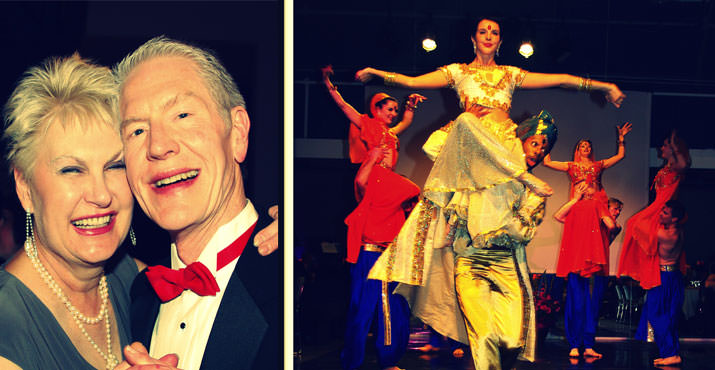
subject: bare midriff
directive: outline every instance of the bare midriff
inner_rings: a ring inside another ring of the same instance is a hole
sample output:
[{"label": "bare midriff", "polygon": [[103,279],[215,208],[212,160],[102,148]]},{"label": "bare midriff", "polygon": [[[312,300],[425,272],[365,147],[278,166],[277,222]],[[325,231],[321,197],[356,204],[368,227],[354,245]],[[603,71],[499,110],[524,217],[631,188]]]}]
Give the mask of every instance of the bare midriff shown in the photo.
[{"label": "bare midriff", "polygon": [[504,120],[509,119],[508,113],[500,109],[488,107],[476,104],[474,104],[467,108],[465,112],[469,112],[480,118],[482,117],[490,119],[496,122],[500,122]]}]

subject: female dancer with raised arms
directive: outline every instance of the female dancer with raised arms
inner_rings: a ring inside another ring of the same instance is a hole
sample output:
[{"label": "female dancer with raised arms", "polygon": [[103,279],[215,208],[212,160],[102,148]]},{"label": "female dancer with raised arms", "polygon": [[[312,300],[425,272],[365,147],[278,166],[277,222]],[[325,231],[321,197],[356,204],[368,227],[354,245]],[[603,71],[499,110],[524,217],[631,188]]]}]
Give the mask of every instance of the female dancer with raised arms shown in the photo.
[{"label": "female dancer with raised arms", "polygon": [[397,135],[405,130],[411,123],[417,104],[426,99],[418,94],[409,94],[402,121],[391,127],[393,121],[398,115],[398,104],[396,99],[384,93],[375,94],[370,100],[370,115],[359,113],[345,101],[330,80],[332,69],[326,66],[323,70],[323,80],[331,96],[350,122],[349,137],[351,162],[362,163],[355,178],[355,191],[358,207],[344,220],[348,226],[347,260],[351,265],[351,300],[348,313],[345,345],[341,355],[343,369],[357,369],[363,360],[368,331],[374,318],[378,319],[376,338],[378,361],[382,369],[397,369],[396,364],[406,350],[409,337],[409,309],[403,297],[390,294],[397,284],[393,283],[371,281],[367,279],[367,274],[381,253],[397,234],[405,220],[404,205],[419,194],[419,189],[411,180],[392,172],[398,158],[399,143]]},{"label": "female dancer with raised arms", "polygon": [[[460,303],[469,337],[469,342],[477,370],[499,365],[499,347],[522,350],[522,358],[534,360],[533,337],[520,329],[531,326],[527,306],[531,298],[527,278],[521,274],[519,280],[508,286],[515,292],[501,292],[510,298],[506,304],[509,308],[501,313],[488,308],[486,313],[479,306],[491,306],[484,301],[500,300],[489,293],[495,279],[503,279],[491,267],[502,264],[512,273],[526,262],[518,261],[514,251],[518,249],[512,242],[521,245],[533,236],[534,220],[515,221],[515,215],[524,215],[525,186],[539,196],[550,196],[553,189],[527,171],[522,143],[515,134],[516,125],[509,118],[512,94],[516,88],[542,88],[558,86],[603,91],[610,102],[619,107],[625,97],[616,85],[564,74],[529,73],[517,67],[496,65],[494,58],[502,40],[499,23],[489,19],[482,19],[471,37],[476,55],[470,64],[454,63],[416,78],[367,67],[357,72],[356,77],[364,82],[376,76],[384,79],[385,83],[414,88],[436,88],[451,87],[458,93],[461,106],[464,110],[451,127],[423,189],[423,199],[414,210],[398,236],[395,250],[410,256],[402,260],[383,257],[384,263],[378,262],[370,277],[416,285],[424,285],[433,249],[451,246],[456,254],[456,274],[460,271],[491,271],[484,275],[461,279],[456,276],[456,292],[459,297],[472,295],[468,291],[482,291],[484,300],[461,299]],[[427,321],[436,331],[464,341],[463,336],[444,328],[444,323]],[[510,313],[520,313],[515,317],[509,317]],[[486,316],[488,325],[483,325]]]}]

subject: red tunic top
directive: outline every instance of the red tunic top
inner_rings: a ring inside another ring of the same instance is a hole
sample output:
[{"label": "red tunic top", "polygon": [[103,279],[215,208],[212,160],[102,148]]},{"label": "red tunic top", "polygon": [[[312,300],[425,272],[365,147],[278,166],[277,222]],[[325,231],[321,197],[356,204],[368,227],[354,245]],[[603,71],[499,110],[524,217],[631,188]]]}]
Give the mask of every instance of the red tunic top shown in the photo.
[{"label": "red tunic top", "polygon": [[608,199],[601,185],[601,175],[604,168],[603,161],[597,161],[588,166],[579,165],[569,161],[567,173],[571,182],[571,194],[575,184],[583,180],[591,187],[598,190],[592,194],[585,194],[569,211],[565,220],[556,272],[558,276],[564,277],[572,272],[588,277],[594,274],[608,274],[609,250],[609,242],[601,221],[602,217],[608,216],[607,203]]},{"label": "red tunic top", "polygon": [[[667,165],[658,171],[654,179],[652,187],[656,192],[656,198],[649,206],[632,216],[627,222],[623,245],[619,258],[617,276],[626,275],[638,280],[644,289],[650,289],[660,285],[660,275],[657,233],[660,219],[659,215],[666,202],[675,197],[681,178],[680,174]],[[685,264],[684,253],[681,254],[680,266],[682,271]]]},{"label": "red tunic top", "polygon": [[[375,165],[370,172],[363,196],[356,208],[345,220],[348,227],[347,250],[347,262],[356,263],[360,252],[361,245],[367,243],[382,245],[387,245],[396,237],[404,222],[406,211],[402,205],[419,194],[419,187],[408,179],[395,173],[390,169]],[[392,162],[392,168],[396,164],[399,142],[395,134],[390,131],[385,125],[363,114],[361,118],[361,128],[351,125],[350,132],[350,156],[353,163],[363,162],[367,157],[368,151],[376,146],[385,146],[393,151]]]}]

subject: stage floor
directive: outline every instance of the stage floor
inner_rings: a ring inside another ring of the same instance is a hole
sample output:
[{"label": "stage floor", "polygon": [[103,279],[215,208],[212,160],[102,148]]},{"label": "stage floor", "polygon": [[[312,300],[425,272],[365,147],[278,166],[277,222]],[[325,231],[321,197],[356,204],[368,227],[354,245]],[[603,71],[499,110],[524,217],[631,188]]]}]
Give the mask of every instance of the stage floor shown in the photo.
[{"label": "stage floor", "polygon": [[[666,366],[652,367],[652,361],[658,354],[654,343],[648,343],[622,338],[597,338],[596,350],[603,354],[603,358],[599,360],[587,361],[582,358],[570,360],[567,356],[569,349],[562,337],[549,336],[543,345],[538,348],[536,363],[518,362],[515,369],[546,369],[550,370],[569,369],[645,369],[649,368],[690,370],[715,368],[715,339],[681,339],[681,355],[683,362],[677,366]],[[427,355],[411,349],[398,364],[402,368],[408,370],[453,370],[474,369],[468,350],[462,359],[454,359],[449,351],[445,350]],[[301,360],[296,361],[294,369],[299,370],[341,369],[339,356],[342,343],[335,342],[319,347],[305,347]],[[378,369],[374,348],[369,343],[364,364],[360,369]]]}]

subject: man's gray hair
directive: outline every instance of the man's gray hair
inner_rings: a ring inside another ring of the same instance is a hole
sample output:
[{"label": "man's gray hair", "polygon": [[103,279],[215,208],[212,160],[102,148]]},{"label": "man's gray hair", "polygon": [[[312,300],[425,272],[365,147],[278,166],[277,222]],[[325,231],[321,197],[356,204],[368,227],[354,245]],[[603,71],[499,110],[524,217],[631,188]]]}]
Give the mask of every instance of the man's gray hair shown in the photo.
[{"label": "man's gray hair", "polygon": [[162,36],[158,36],[149,40],[127,56],[113,68],[114,75],[119,86],[120,96],[126,80],[133,69],[142,63],[156,57],[167,57],[175,56],[187,58],[196,64],[199,76],[204,80],[211,95],[227,125],[231,124],[230,113],[231,109],[237,106],[245,107],[245,101],[233,79],[215,55],[210,51]]}]

